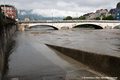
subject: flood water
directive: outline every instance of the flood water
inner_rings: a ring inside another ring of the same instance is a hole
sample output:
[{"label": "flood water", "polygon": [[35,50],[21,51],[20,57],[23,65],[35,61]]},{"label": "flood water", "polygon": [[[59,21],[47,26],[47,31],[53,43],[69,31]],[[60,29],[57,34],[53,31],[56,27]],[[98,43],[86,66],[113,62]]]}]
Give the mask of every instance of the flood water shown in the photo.
[{"label": "flood water", "polygon": [[75,49],[82,50],[90,52],[93,52],[97,54],[103,54],[115,56],[120,57],[120,30],[114,29],[109,30],[109,29],[104,30],[84,29],[77,28],[69,30],[55,30],[51,28],[47,27],[39,27],[28,29],[24,32],[17,32],[17,36],[15,37],[16,43],[16,45],[12,54],[10,55],[8,65],[9,65],[9,69],[7,73],[7,80],[83,80],[81,79],[85,76],[89,77],[90,76],[102,76],[102,75],[94,71],[93,71],[86,66],[78,62],[71,58],[66,56],[61,53],[54,50],[45,45],[46,44],[58,45],[59,46],[71,48]]}]

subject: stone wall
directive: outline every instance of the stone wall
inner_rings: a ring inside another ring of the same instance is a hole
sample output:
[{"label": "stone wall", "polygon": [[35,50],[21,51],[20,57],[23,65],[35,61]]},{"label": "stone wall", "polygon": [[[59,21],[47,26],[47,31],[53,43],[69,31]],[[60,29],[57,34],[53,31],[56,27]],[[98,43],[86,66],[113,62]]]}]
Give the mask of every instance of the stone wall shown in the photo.
[{"label": "stone wall", "polygon": [[0,19],[0,80],[1,80],[1,76],[3,76],[5,72],[5,67],[7,63],[6,64],[7,60],[7,59],[9,55],[9,53],[11,49],[11,44],[13,40],[12,39],[12,38],[16,31],[16,27],[15,22],[9,23],[8,24],[8,20],[6,23],[5,19],[1,20],[3,19]]},{"label": "stone wall", "polygon": [[117,77],[118,79],[119,80],[120,80],[120,58],[112,56],[106,55],[102,55],[94,53],[84,51],[73,49],[62,47],[53,45],[45,44],[48,46],[51,48],[52,48],[64,54],[65,55],[66,55],[73,58],[74,59],[78,61],[83,63],[84,64],[88,66],[92,69],[103,74],[107,74],[105,75],[112,77]]}]

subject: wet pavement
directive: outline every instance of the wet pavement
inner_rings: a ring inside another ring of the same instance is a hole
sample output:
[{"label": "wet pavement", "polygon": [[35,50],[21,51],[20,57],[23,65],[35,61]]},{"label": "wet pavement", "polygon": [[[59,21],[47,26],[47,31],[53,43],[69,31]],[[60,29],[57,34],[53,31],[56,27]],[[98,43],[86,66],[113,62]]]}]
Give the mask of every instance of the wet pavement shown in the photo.
[{"label": "wet pavement", "polygon": [[78,29],[66,30],[62,30],[58,31],[47,28],[45,29],[39,28],[41,29],[35,28],[22,33],[20,32],[17,33],[16,42],[16,46],[12,54],[10,55],[9,60],[9,68],[8,72],[7,77],[8,80],[81,80],[85,77],[104,76],[90,69],[86,66],[77,61],[58,52],[46,46],[45,44],[52,44],[66,47],[78,49],[95,52],[99,54],[104,54],[111,55],[115,56],[120,57],[120,31],[118,30],[84,30]]}]

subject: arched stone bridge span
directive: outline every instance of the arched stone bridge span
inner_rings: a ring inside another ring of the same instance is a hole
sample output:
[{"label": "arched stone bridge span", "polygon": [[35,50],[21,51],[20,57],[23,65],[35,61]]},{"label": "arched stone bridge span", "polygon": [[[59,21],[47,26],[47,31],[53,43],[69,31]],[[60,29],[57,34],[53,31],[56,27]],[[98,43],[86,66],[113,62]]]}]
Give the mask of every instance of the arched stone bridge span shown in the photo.
[{"label": "arched stone bridge span", "polygon": [[95,29],[112,29],[117,26],[120,25],[120,21],[112,20],[47,20],[43,21],[20,21],[18,22],[19,28],[20,30],[24,31],[26,27],[27,28],[30,28],[37,25],[42,25],[46,26],[45,25],[50,27],[54,27],[52,28],[59,30],[63,28],[67,28],[68,29],[76,27],[80,25],[94,25],[95,27]]}]

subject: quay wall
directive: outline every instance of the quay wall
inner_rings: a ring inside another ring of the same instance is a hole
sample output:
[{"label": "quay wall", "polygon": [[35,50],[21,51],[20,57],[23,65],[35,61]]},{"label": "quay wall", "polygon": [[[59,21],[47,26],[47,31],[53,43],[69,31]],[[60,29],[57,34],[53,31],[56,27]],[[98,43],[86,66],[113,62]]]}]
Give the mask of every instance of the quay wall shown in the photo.
[{"label": "quay wall", "polygon": [[10,21],[12,20],[5,18],[7,19],[4,19],[0,17],[0,80],[1,80],[3,75],[4,75],[6,71],[7,61],[9,54],[9,53],[11,50],[13,38],[13,36],[15,33],[17,28],[15,22],[16,21]]},{"label": "quay wall", "polygon": [[75,49],[68,48],[54,45],[46,44],[47,46],[60,52],[63,53],[63,54],[68,56],[86,65],[92,69],[96,71],[101,73],[102,74],[106,75],[110,77],[117,77],[118,79],[119,80],[120,80],[120,58],[112,56],[99,54],[88,52]]}]

